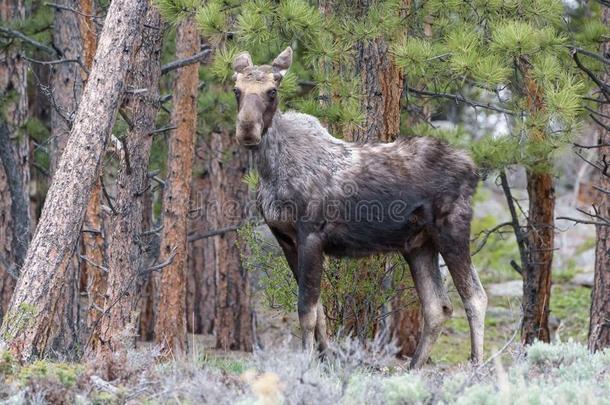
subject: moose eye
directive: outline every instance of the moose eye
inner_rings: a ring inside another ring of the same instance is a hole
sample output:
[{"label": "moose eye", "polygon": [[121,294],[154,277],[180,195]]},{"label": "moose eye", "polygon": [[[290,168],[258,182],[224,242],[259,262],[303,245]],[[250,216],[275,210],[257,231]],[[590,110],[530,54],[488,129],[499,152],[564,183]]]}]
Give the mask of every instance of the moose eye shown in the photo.
[{"label": "moose eye", "polygon": [[270,100],[272,100],[276,97],[277,93],[277,89],[273,88],[267,91],[267,95]]}]

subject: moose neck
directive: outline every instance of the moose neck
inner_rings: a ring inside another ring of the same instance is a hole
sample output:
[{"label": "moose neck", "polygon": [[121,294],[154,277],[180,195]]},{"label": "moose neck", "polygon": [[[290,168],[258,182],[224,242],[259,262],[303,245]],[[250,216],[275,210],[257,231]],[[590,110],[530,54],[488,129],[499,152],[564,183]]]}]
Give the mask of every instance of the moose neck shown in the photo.
[{"label": "moose neck", "polygon": [[271,125],[263,136],[257,151],[256,151],[259,174],[264,182],[276,182],[280,179],[283,179],[289,170],[285,165],[286,161],[298,167],[298,156],[295,156],[290,149],[291,138],[290,133],[285,130],[283,121],[282,112],[278,109],[275,114]]}]

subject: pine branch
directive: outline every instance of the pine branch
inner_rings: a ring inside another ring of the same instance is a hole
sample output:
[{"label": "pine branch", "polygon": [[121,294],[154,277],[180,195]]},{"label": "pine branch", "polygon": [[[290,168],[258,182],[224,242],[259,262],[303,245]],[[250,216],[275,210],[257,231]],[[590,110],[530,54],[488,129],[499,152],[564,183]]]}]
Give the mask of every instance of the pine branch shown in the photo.
[{"label": "pine branch", "polygon": [[421,96],[435,98],[443,98],[453,100],[457,102],[461,102],[466,104],[476,109],[477,107],[488,109],[494,111],[503,113],[511,115],[516,115],[515,112],[501,107],[495,106],[490,103],[481,103],[468,99],[463,96],[454,94],[434,92],[420,90],[407,86],[407,92],[411,92],[417,96]]},{"label": "pine branch", "polygon": [[35,40],[18,31],[3,27],[0,27],[0,32],[6,35],[11,37],[20,39],[20,40],[29,44],[51,55],[55,55],[58,53],[54,49]]},{"label": "pine branch", "polygon": [[161,69],[161,75],[165,74],[177,69],[193,64],[203,62],[208,58],[212,52],[211,48],[207,48],[196,54],[189,57],[171,62],[165,65]]}]

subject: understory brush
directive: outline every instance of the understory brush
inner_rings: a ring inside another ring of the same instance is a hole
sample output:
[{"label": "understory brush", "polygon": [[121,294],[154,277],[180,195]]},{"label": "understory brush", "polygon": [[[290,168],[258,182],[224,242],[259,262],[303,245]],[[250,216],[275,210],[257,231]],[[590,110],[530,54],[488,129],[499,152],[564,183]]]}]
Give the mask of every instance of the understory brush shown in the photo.
[{"label": "understory brush", "polygon": [[536,343],[524,351],[519,348],[508,349],[477,368],[466,364],[450,367],[428,366],[418,371],[407,371],[405,363],[396,359],[393,350],[377,341],[362,344],[355,340],[343,339],[332,344],[324,359],[283,348],[229,357],[223,353],[210,352],[201,358],[185,358],[163,363],[155,361],[158,351],[148,349],[131,353],[130,357],[137,360],[126,366],[132,367],[124,380],[104,381],[84,365],[39,361],[26,366],[19,365],[8,353],[0,354],[0,403],[14,404],[29,403],[135,404],[195,403],[232,404],[428,404],[432,403],[459,404],[610,404],[610,350],[591,354],[583,345],[573,342],[550,344]]}]

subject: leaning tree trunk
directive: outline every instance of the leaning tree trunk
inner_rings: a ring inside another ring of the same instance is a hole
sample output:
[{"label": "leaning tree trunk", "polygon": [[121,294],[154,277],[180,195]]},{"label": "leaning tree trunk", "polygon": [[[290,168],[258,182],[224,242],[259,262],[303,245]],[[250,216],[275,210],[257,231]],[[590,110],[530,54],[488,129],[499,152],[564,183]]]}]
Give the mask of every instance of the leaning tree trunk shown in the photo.
[{"label": "leaning tree trunk", "polygon": [[[51,112],[51,135],[50,139],[51,177],[56,173],[57,167],[69,136],[73,117],[81,97],[84,83],[82,77],[87,75],[76,62],[51,65],[51,87],[53,91],[53,100]],[[80,343],[80,273],[77,260],[72,256],[67,258],[62,270],[65,275],[65,282],[61,287],[60,298],[51,329],[53,351],[65,355],[76,356]],[[53,38],[53,46],[57,51],[60,57],[66,59],[76,59],[82,57],[83,47],[79,27],[79,15],[72,11],[57,7],[54,11]],[[77,0],[59,0],[58,5],[76,9],[79,4]]]},{"label": "leaning tree trunk", "polygon": [[[29,137],[25,134],[17,136],[16,132],[25,123],[28,113],[27,84],[27,67],[24,59],[18,57],[16,47],[10,47],[3,51],[3,56],[0,61],[0,99],[12,100],[3,104],[0,119],[0,127],[3,137],[0,147],[2,149],[0,171],[0,322],[8,307],[16,281],[15,277],[24,262],[30,238],[30,222],[28,186],[29,180]],[[26,14],[25,3],[20,0],[0,0],[0,20],[3,24],[25,19]],[[8,137],[13,141],[7,142]]]},{"label": "leaning tree trunk", "polygon": [[[590,319],[588,346],[591,351],[595,351],[610,347],[610,225],[597,225],[596,252],[594,279]],[[596,205],[600,217],[610,221],[610,145],[610,133],[606,128],[598,127],[599,134],[598,145],[603,145],[598,150],[598,159],[600,164],[605,170],[596,170],[598,190]],[[600,114],[599,119],[605,126],[610,126],[610,104],[600,104]],[[607,27],[610,22],[610,8],[604,6],[603,13],[603,22]],[[610,50],[610,46],[606,41],[602,46],[602,55],[607,55]],[[610,83],[610,75],[607,71],[602,79],[606,83]]]},{"label": "leaning tree trunk", "polygon": [[0,329],[0,344],[4,344],[23,360],[30,360],[43,354],[46,350],[51,317],[57,306],[57,295],[65,279],[61,267],[74,252],[88,201],[99,172],[100,164],[123,94],[124,81],[135,40],[141,30],[141,22],[148,5],[142,0],[114,0],[109,7],[96,56],[96,62],[92,69],[76,115],[69,139],[49,190],[35,236],[31,244],[8,311]]},{"label": "leaning tree trunk", "polygon": [[112,213],[108,217],[107,239],[108,249],[108,282],[99,334],[92,335],[91,345],[88,349],[93,358],[93,349],[97,350],[96,357],[107,370],[106,376],[110,378],[118,373],[126,360],[126,349],[134,347],[138,324],[137,313],[142,278],[149,270],[145,264],[146,252],[148,247],[144,242],[142,226],[144,213],[144,196],[149,184],[148,169],[152,139],[151,135],[159,106],[159,81],[161,73],[160,61],[163,33],[160,16],[156,8],[151,7],[145,18],[141,42],[137,47],[127,79],[130,87],[138,89],[147,89],[146,92],[127,95],[124,101],[123,108],[132,126],[122,142],[120,167],[117,175],[116,190]]},{"label": "leaning tree trunk", "polygon": [[[155,328],[155,341],[162,345],[166,355],[183,353],[186,343],[186,276],[187,254],[187,218],[189,213],[194,146],[197,124],[197,96],[199,63],[178,69],[173,91],[174,107],[172,121],[176,127],[169,140],[168,163],[168,173],[164,190],[163,207],[163,235],[161,245],[161,257],[168,259],[173,256],[172,263],[162,270],[159,307]],[[194,18],[189,18],[178,24],[176,40],[176,55],[178,59],[186,58],[200,51],[200,38]]]}]

